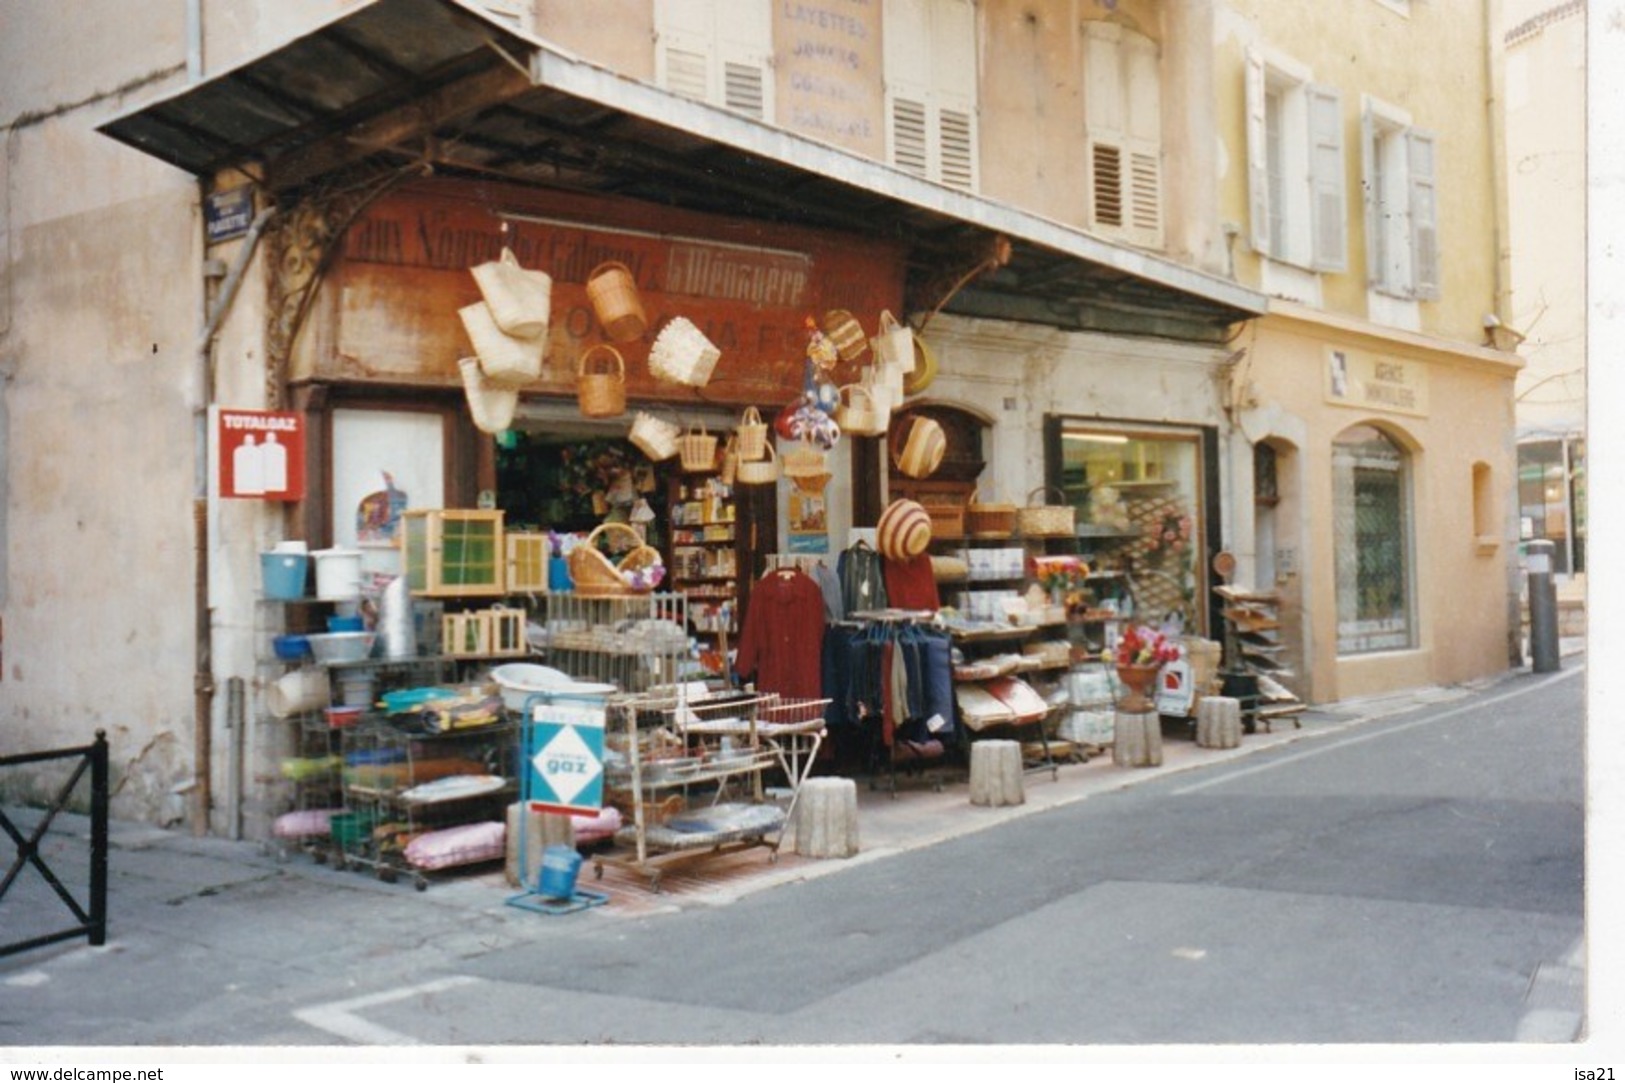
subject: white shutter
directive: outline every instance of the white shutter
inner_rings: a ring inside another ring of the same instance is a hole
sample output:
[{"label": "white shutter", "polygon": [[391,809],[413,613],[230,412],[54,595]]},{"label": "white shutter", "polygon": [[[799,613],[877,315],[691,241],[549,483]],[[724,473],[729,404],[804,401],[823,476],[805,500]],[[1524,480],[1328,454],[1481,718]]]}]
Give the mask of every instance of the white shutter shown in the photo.
[{"label": "white shutter", "polygon": [[1347,269],[1347,257],[1344,143],[1340,95],[1335,88],[1313,85],[1306,88],[1309,111],[1312,265],[1316,271],[1341,271]]},{"label": "white shutter", "polygon": [[1412,256],[1412,282],[1414,295],[1419,299],[1436,300],[1440,297],[1440,280],[1437,200],[1434,137],[1428,133],[1412,130],[1406,133]]},{"label": "white shutter", "polygon": [[971,192],[977,188],[977,144],[976,133],[977,61],[974,6],[967,0],[933,0],[929,12],[930,103],[934,106],[934,178],[946,185]]},{"label": "white shutter", "polygon": [[1084,27],[1084,104],[1088,166],[1086,179],[1090,227],[1107,232],[1121,231],[1128,219],[1129,198],[1125,190],[1129,172],[1127,158],[1127,111],[1120,51],[1121,31],[1116,24],[1094,21]]},{"label": "white shutter", "polygon": [[929,176],[928,116],[927,101],[930,82],[930,70],[928,53],[929,25],[924,0],[889,0],[883,6],[883,52],[887,106],[887,161],[895,167],[920,177]]},{"label": "white shutter", "polygon": [[1378,152],[1376,127],[1368,104],[1361,112],[1361,174],[1365,247],[1366,283],[1368,288],[1379,288],[1384,281],[1382,231],[1383,198],[1379,189]]},{"label": "white shutter", "polygon": [[769,77],[772,53],[771,4],[717,4],[714,24],[722,77],[719,97],[714,100],[728,109],[759,120],[772,121],[775,117],[773,106],[772,81]]},{"label": "white shutter", "polygon": [[1264,62],[1260,54],[1249,49],[1245,64],[1245,91],[1249,204],[1249,242],[1256,252],[1270,254],[1270,204],[1268,166],[1268,139],[1266,125],[1266,79]]},{"label": "white shutter", "polygon": [[715,24],[714,0],[656,0],[655,9],[657,43],[656,54],[656,84],[672,93],[700,101],[714,101],[712,77],[713,28]]},{"label": "white shutter", "polygon": [[1156,44],[1143,36],[1130,32],[1123,35],[1127,146],[1129,153],[1128,201],[1131,236],[1136,243],[1150,247],[1162,247],[1161,162],[1162,157],[1160,71]]}]

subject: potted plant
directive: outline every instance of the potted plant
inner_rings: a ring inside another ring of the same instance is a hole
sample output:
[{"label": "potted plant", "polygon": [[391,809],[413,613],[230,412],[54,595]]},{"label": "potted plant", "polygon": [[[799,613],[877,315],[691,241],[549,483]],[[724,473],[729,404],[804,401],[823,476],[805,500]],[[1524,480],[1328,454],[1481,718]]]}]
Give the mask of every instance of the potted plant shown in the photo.
[{"label": "potted plant", "polygon": [[1154,705],[1148,695],[1155,686],[1155,682],[1164,664],[1178,659],[1182,653],[1179,644],[1161,632],[1146,626],[1129,625],[1124,631],[1114,647],[1103,652],[1103,660],[1114,665],[1119,681],[1128,689],[1119,707],[1125,712],[1140,713],[1152,710]]}]

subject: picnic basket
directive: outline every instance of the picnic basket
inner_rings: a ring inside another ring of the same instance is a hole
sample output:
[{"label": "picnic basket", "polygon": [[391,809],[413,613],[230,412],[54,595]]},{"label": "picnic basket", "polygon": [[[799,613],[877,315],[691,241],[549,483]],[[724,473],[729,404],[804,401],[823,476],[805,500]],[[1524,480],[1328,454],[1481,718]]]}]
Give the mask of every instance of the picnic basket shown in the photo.
[{"label": "picnic basket", "polygon": [[[1064,494],[1059,489],[1039,487],[1027,495],[1027,505],[1018,511],[1018,528],[1023,536],[1039,538],[1072,536],[1075,528],[1075,507],[1064,502]],[[1062,502],[1055,504],[1044,503],[1034,504],[1035,497],[1045,498],[1052,493],[1061,497]]]},{"label": "picnic basket", "polygon": [[[658,550],[646,544],[636,530],[624,523],[608,522],[598,526],[580,543],[573,547],[566,558],[574,592],[584,596],[622,596],[644,593],[653,589],[654,579],[645,577],[646,587],[633,586],[633,573],[651,570],[663,564]],[[601,533],[612,530],[623,532],[631,536],[633,546],[617,560],[613,560],[596,546]]]},{"label": "picnic basket", "polygon": [[974,491],[966,507],[965,518],[966,533],[973,537],[986,538],[1001,538],[1011,536],[1015,531],[1018,509],[1015,504],[995,503],[984,503],[979,500],[979,491]]},{"label": "picnic basket", "polygon": [[577,384],[579,408],[585,418],[607,418],[621,416],[626,408],[625,369],[623,356],[612,346],[600,343],[584,351],[578,360],[578,379]]},{"label": "picnic basket", "polygon": [[687,432],[678,438],[678,448],[681,467],[685,472],[707,472],[716,468],[717,436],[708,433],[702,420],[697,431],[691,426]]},{"label": "picnic basket", "polygon": [[642,335],[647,326],[647,317],[632,273],[625,264],[615,261],[607,261],[596,266],[589,274],[585,286],[589,301],[600,323],[608,337],[617,342],[628,342]]}]

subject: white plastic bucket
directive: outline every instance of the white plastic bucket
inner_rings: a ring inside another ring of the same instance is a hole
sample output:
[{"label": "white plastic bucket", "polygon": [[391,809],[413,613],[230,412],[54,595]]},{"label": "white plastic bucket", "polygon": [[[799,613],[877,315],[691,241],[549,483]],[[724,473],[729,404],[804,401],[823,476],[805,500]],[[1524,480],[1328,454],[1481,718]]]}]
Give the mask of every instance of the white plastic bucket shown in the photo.
[{"label": "white plastic bucket", "polygon": [[353,600],[361,594],[361,551],[335,548],[314,551],[316,574],[316,597],[322,600]]},{"label": "white plastic bucket", "polygon": [[273,716],[280,719],[304,712],[317,710],[329,705],[331,698],[327,672],[317,667],[305,667],[285,674],[270,685],[266,693],[266,706]]}]

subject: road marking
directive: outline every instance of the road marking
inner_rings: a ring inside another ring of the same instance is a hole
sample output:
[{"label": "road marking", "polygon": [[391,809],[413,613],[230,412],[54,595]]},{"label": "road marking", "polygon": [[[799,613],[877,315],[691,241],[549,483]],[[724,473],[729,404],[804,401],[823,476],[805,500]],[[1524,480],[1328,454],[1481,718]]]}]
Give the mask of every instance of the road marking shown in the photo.
[{"label": "road marking", "polygon": [[451,989],[479,983],[480,979],[468,976],[454,976],[422,984],[298,1010],[293,1013],[299,1021],[362,1045],[417,1045],[423,1043],[417,1039],[362,1019],[354,1012],[379,1005],[421,995],[429,995]]},{"label": "road marking", "polygon": [[1368,732],[1329,744],[1325,744],[1267,762],[1229,772],[1173,791],[1174,796],[1182,796],[1229,782],[1330,751],[1430,724],[1543,689],[1550,684],[1582,673],[1586,667],[1581,666],[1561,671],[1535,683],[1495,696],[1463,705],[1434,715],[1374,731]]}]

